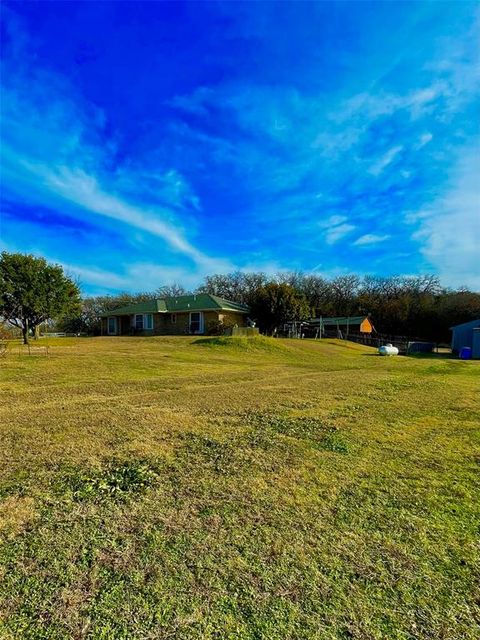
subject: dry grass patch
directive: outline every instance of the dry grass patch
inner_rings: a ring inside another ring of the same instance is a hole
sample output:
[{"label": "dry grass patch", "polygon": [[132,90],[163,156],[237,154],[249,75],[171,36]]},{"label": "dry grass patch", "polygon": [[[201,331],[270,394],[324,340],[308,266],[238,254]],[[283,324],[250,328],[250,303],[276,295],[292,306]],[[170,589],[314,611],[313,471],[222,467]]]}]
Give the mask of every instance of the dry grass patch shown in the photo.
[{"label": "dry grass patch", "polygon": [[32,497],[24,496],[19,496],[9,495],[0,502],[0,536],[4,535],[7,539],[12,538],[24,530],[26,526],[33,522],[38,515],[35,509],[35,503]]}]

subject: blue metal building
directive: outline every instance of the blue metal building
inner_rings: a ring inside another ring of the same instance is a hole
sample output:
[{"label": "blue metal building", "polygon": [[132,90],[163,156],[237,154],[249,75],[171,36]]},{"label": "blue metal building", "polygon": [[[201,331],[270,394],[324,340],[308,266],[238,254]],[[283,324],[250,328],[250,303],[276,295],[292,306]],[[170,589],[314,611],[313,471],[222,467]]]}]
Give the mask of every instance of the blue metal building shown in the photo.
[{"label": "blue metal building", "polygon": [[480,358],[480,319],[479,319],[468,322],[451,327],[452,333],[452,342],[451,346],[453,352],[458,353],[464,347],[468,347],[472,349],[472,358]]}]

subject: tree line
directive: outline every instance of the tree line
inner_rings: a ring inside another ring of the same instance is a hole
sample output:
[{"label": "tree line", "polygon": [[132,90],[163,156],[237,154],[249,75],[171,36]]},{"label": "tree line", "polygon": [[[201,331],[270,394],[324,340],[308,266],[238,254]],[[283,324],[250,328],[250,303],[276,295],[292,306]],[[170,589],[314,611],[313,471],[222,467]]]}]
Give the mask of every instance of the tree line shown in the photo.
[{"label": "tree line", "polygon": [[95,335],[100,333],[101,314],[129,304],[170,296],[179,296],[191,293],[208,293],[250,306],[250,316],[264,333],[273,333],[285,323],[294,320],[304,321],[312,317],[349,316],[369,316],[378,333],[428,339],[438,342],[450,342],[450,326],[480,317],[480,293],[461,288],[456,290],[443,287],[436,276],[429,275],[388,277],[348,275],[326,278],[316,274],[297,272],[281,273],[272,276],[261,272],[217,274],[207,276],[197,289],[189,291],[179,284],[160,287],[154,291],[111,295],[81,297],[79,285],[63,273],[62,266],[48,264],[44,259],[28,255],[3,252],[0,258],[0,319],[21,330],[25,343],[42,322],[56,320],[56,329],[68,332]]},{"label": "tree line", "polygon": [[100,333],[100,314],[122,306],[160,297],[184,295],[190,293],[210,293],[226,299],[248,305],[251,310],[251,317],[264,333],[272,333],[286,322],[294,320],[306,320],[311,317],[350,316],[369,315],[378,333],[422,338],[439,342],[449,342],[451,337],[449,328],[453,325],[480,317],[480,293],[462,289],[455,290],[443,287],[437,277],[430,275],[389,277],[345,275],[327,279],[319,275],[298,272],[282,273],[273,276],[260,272],[253,273],[233,272],[235,273],[208,275],[197,289],[189,291],[180,285],[162,287],[152,292],[124,293],[117,295],[85,297],[82,301],[81,314],[64,320],[63,329],[96,334]]}]

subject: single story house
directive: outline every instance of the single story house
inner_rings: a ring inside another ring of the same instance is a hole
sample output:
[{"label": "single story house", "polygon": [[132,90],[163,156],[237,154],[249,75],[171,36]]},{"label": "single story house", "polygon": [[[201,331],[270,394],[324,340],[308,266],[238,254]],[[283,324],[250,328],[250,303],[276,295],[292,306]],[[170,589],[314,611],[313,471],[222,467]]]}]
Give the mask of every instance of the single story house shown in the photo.
[{"label": "single story house", "polygon": [[243,327],[247,326],[247,319],[250,309],[245,305],[225,300],[217,296],[209,294],[193,294],[189,295],[167,297],[145,301],[112,310],[101,314],[101,335],[179,335],[192,334],[201,335],[208,332],[210,328],[217,326],[221,323],[226,327],[238,326]]},{"label": "single story house", "polygon": [[459,353],[463,347],[468,347],[472,349],[472,358],[480,358],[480,319],[476,319],[471,321],[454,326],[450,328],[452,332],[452,342],[451,344],[452,352]]}]

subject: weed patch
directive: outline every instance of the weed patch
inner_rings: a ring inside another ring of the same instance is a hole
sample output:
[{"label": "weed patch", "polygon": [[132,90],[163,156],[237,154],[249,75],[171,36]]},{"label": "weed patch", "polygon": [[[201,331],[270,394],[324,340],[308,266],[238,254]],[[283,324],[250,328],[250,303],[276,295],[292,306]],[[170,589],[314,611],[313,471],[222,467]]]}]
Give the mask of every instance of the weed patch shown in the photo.
[{"label": "weed patch", "polygon": [[345,454],[351,452],[351,445],[343,435],[337,431],[327,433],[320,443],[322,449],[333,452]]},{"label": "weed patch", "polygon": [[66,478],[65,485],[71,493],[72,497],[75,501],[96,500],[126,500],[129,495],[143,492],[155,483],[158,476],[157,472],[149,462],[143,460],[133,461],[118,461],[114,460],[102,469],[80,474],[75,473]]},{"label": "weed patch", "polygon": [[218,474],[229,474],[237,472],[244,466],[247,461],[241,449],[238,448],[234,442],[222,442],[213,438],[194,433],[187,432],[181,436],[182,446],[178,453],[178,457],[185,460],[186,459],[190,465],[200,465],[208,467]]},{"label": "weed patch", "polygon": [[346,437],[336,426],[314,417],[306,416],[286,416],[256,412],[246,413],[243,419],[250,429],[247,435],[247,440],[250,445],[268,447],[274,446],[278,435],[282,435],[308,442],[315,448],[344,454],[350,452],[350,447]]}]

